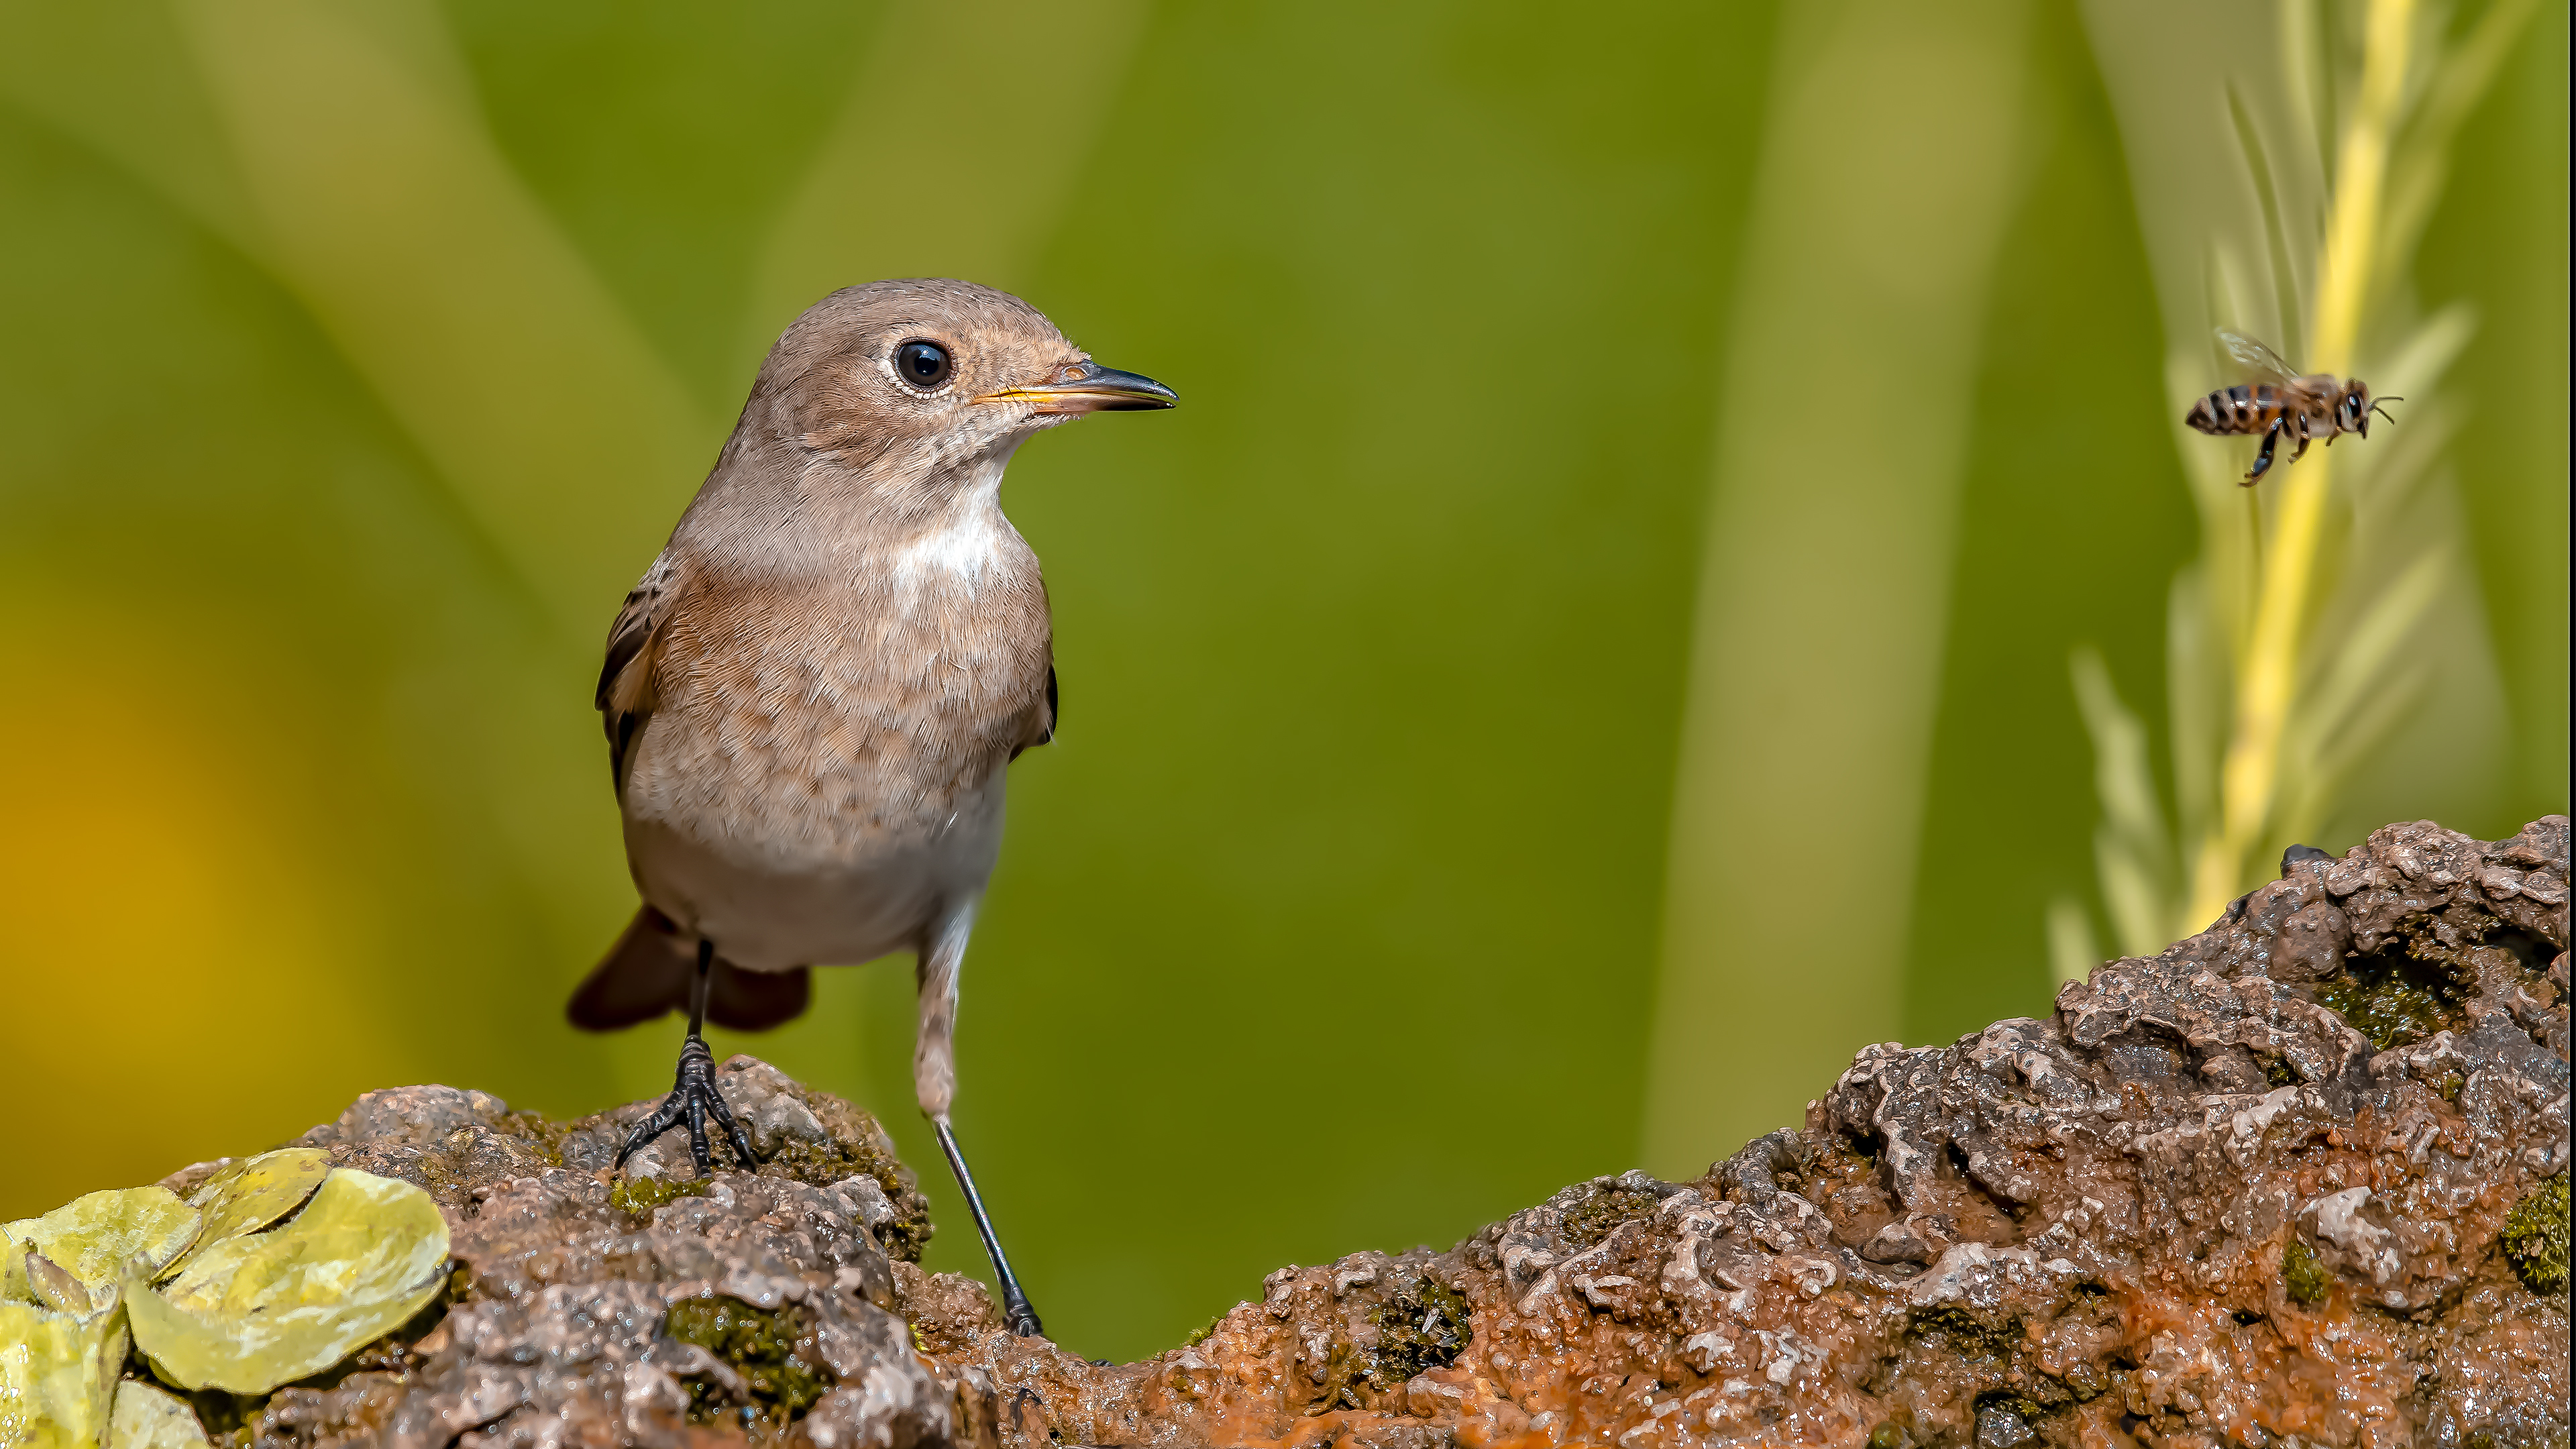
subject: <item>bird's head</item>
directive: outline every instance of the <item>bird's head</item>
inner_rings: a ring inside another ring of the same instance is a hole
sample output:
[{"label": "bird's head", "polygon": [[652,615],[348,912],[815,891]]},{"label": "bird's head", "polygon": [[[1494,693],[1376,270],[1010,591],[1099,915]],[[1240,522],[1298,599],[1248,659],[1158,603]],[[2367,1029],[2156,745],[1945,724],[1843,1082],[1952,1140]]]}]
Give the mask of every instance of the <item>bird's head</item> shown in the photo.
[{"label": "bird's head", "polygon": [[784,333],[765,364],[752,401],[756,410],[766,395],[781,440],[880,476],[926,478],[1011,448],[1035,432],[1092,412],[1169,408],[1176,394],[1149,378],[1100,366],[1065,338],[1046,317],[1016,297],[987,287],[950,280],[899,280],[843,289],[811,307]]}]

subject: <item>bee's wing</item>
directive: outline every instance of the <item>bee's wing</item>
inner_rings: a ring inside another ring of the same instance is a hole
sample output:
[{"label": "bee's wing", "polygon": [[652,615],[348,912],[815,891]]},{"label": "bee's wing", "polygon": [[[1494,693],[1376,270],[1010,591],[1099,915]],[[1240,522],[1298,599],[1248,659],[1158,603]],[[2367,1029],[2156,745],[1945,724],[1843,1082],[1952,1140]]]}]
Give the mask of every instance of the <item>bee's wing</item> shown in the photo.
[{"label": "bee's wing", "polygon": [[2266,344],[2222,328],[2216,334],[2232,358],[2253,377],[2283,382],[2296,382],[2301,375]]}]

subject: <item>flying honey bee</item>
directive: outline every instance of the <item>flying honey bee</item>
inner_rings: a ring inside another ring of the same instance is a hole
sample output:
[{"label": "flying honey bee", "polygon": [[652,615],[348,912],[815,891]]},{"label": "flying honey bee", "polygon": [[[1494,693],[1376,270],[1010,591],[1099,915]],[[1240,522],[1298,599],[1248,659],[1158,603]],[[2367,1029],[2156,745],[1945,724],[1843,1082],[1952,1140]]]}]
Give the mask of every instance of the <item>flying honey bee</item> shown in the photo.
[{"label": "flying honey bee", "polygon": [[2347,431],[2366,438],[2372,413],[2394,420],[2380,405],[2402,397],[2374,399],[2366,384],[2357,378],[2346,381],[2325,373],[2301,375],[2264,343],[2222,329],[2216,333],[2232,357],[2247,371],[2249,382],[2213,391],[2195,402],[2185,416],[2186,425],[2210,435],[2262,435],[2262,443],[2250,472],[2240,482],[2247,487],[2259,482],[2273,465],[2277,446],[2285,435],[2297,441],[2291,462],[2303,457],[2311,442],[2321,439],[2328,444]]}]

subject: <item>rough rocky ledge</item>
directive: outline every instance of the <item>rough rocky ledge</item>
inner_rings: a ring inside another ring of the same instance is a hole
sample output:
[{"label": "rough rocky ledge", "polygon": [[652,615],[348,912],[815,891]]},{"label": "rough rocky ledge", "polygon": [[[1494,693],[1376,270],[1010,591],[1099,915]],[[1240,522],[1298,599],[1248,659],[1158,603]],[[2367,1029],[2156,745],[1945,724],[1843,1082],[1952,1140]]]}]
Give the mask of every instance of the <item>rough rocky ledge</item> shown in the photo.
[{"label": "rough rocky ledge", "polygon": [[2060,993],[2051,1018],[2005,1021],[1947,1047],[1870,1046],[1806,1116],[1683,1184],[1632,1174],[1575,1185],[1455,1246],[1281,1270],[1197,1341],[1142,1363],[1102,1367],[1009,1333],[974,1282],[914,1267],[925,1208],[873,1118],[742,1056],[722,1070],[766,1160],[761,1173],[689,1181],[676,1133],[611,1181],[612,1146],[645,1103],[565,1126],[514,1113],[486,1094],[430,1086],[373,1093],[304,1139],[346,1164],[423,1185],[451,1220],[457,1265],[448,1301],[334,1376],[251,1402],[198,1399],[210,1427],[253,1444],[516,1445],[775,1441],[817,1447],[1059,1443],[1373,1445],[1796,1443],[1859,1445],[2567,1445],[2569,1432],[2567,819],[2554,816],[2489,845],[2423,823],[2386,827],[2342,859],[2297,860],[2204,932],[2153,958],[2113,961]]}]

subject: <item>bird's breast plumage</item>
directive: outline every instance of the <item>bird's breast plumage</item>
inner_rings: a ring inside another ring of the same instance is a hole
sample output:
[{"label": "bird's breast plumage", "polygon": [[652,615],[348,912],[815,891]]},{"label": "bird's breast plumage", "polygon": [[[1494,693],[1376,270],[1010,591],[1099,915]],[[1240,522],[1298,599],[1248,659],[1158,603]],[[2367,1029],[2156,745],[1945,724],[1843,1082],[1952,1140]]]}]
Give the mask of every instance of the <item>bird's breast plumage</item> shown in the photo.
[{"label": "bird's breast plumage", "polygon": [[685,583],[661,625],[652,663],[654,704],[624,788],[625,813],[782,872],[843,871],[938,850],[1034,731],[1042,731],[1052,650],[1048,607],[1034,554],[994,509],[953,526],[852,554],[812,577],[789,581],[758,575],[729,578],[711,569]]}]

